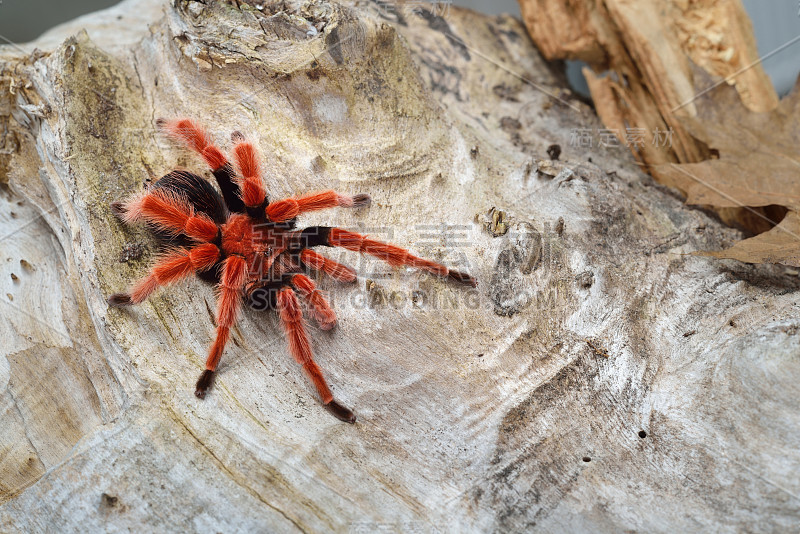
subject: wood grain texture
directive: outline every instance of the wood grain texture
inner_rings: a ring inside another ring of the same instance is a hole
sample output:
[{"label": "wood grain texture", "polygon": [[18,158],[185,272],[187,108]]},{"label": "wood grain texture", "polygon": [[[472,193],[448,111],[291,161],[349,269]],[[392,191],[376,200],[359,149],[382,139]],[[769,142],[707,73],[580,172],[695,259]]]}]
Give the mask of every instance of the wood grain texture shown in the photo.
[{"label": "wood grain texture", "polygon": [[705,89],[693,70],[699,69],[715,83],[719,81],[734,86],[746,107],[757,112],[770,111],[778,105],[778,97],[760,62],[750,20],[740,0],[529,0],[520,0],[522,15],[530,34],[544,55],[550,59],[578,59],[586,61],[592,67],[584,70],[592,96],[602,120],[608,127],[623,132],[622,143],[626,127],[644,128],[650,133],[657,128],[674,130],[674,141],[668,146],[659,147],[645,146],[643,150],[631,149],[635,158],[649,166],[670,162],[691,163],[706,159],[704,149],[677,120],[680,115],[697,116],[695,95]]},{"label": "wood grain texture", "polygon": [[[377,4],[342,4],[314,1],[255,7],[176,0],[173,4],[128,1],[103,14],[44,37],[41,49],[0,47],[2,210],[0,399],[0,530],[6,532],[152,531],[397,532],[531,531],[782,531],[795,525],[800,509],[800,360],[797,275],[776,266],[754,266],[687,255],[694,250],[719,248],[740,236],[641,174],[624,147],[589,148],[573,142],[576,129],[602,127],[590,108],[568,94],[559,75],[538,55],[520,22],[451,8],[444,16]],[[156,134],[156,117],[190,116],[203,122],[225,149],[231,132],[239,129],[260,148],[268,192],[273,198],[329,188],[372,195],[369,210],[333,210],[303,216],[303,225],[332,223],[388,240],[476,276],[480,285],[473,291],[410,271],[396,272],[347,252],[330,256],[357,269],[359,280],[353,287],[315,278],[331,300],[340,322],[330,333],[310,327],[315,352],[338,397],[358,413],[358,424],[342,424],[324,410],[288,352],[275,314],[246,311],[234,331],[214,388],[202,402],[192,394],[213,330],[214,289],[196,280],[170,288],[130,311],[109,310],[105,298],[144,273],[157,248],[144,228],[125,229],[114,218],[108,205],[178,166],[202,172],[204,163]],[[560,161],[544,156],[554,143],[561,147]]]}]

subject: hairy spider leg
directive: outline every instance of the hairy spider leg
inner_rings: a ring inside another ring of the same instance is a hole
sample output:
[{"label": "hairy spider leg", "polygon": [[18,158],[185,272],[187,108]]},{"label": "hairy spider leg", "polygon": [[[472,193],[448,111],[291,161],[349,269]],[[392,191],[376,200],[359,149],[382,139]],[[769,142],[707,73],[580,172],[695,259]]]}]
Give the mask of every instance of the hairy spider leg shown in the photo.
[{"label": "hairy spider leg", "polygon": [[348,195],[331,190],[323,191],[285,199],[270,203],[265,209],[266,214],[269,220],[275,222],[280,222],[293,219],[302,213],[340,206],[353,208],[366,206],[370,204],[372,198],[367,194]]},{"label": "hairy spider leg", "polygon": [[218,289],[216,320],[217,324],[216,337],[209,351],[206,363],[206,368],[201,375],[197,383],[195,395],[200,398],[204,398],[207,391],[212,383],[215,372],[226,344],[230,336],[230,329],[235,322],[241,306],[243,288],[247,279],[248,271],[245,259],[238,255],[231,255],[225,259],[222,265],[222,273]]},{"label": "hairy spider leg", "polygon": [[415,256],[407,250],[397,246],[372,239],[363,235],[338,228],[316,227],[311,227],[304,230],[304,232],[314,229],[321,236],[316,244],[320,245],[340,247],[349,250],[373,256],[387,262],[393,267],[408,266],[428,271],[436,275],[449,278],[463,284],[477,287],[477,281],[470,275],[453,270],[441,264]]},{"label": "hairy spider leg", "polygon": [[183,234],[197,241],[204,242],[214,241],[219,235],[219,228],[209,216],[203,213],[196,213],[193,207],[187,203],[185,199],[171,191],[164,189],[155,189],[151,191],[136,195],[125,202],[114,202],[111,206],[116,215],[129,224],[140,220],[144,220],[155,225],[160,229],[175,235]]},{"label": "hairy spider leg", "polygon": [[267,204],[267,197],[255,149],[252,144],[246,141],[241,133],[235,131],[232,135],[232,140],[236,143],[233,150],[239,171],[242,177],[239,183],[242,199],[249,215],[255,219],[264,219],[264,209]]},{"label": "hairy spider leg", "polygon": [[357,277],[356,273],[353,269],[349,267],[334,261],[310,249],[306,248],[301,251],[299,259],[302,263],[318,271],[321,271],[335,279],[342,282],[355,282]]},{"label": "hairy spider leg", "polygon": [[181,196],[187,204],[193,207],[196,212],[207,214],[219,226],[225,224],[230,214],[221,195],[209,181],[202,177],[185,170],[174,170],[160,178],[151,186],[150,191],[159,190],[165,190]]},{"label": "hairy spider leg", "polygon": [[204,271],[214,266],[219,258],[220,252],[216,245],[205,242],[190,249],[181,248],[169,253],[154,265],[147,276],[135,284],[128,293],[119,293],[111,295],[108,300],[109,304],[113,306],[123,306],[141,303],[158,288],[175,282],[199,271]]},{"label": "hairy spider leg", "polygon": [[336,319],[335,313],[328,302],[317,288],[313,281],[304,274],[295,274],[292,278],[291,282],[292,286],[298,290],[308,302],[311,306],[313,315],[322,330],[330,330],[335,325]]},{"label": "hairy spider leg", "polygon": [[340,281],[347,282],[352,282],[356,280],[356,274],[354,270],[313,251],[312,247],[323,245],[328,246],[330,227],[320,226],[313,226],[292,233],[288,240],[288,247],[301,264],[323,272]]},{"label": "hairy spider leg", "polygon": [[314,360],[309,339],[304,327],[301,308],[294,290],[288,287],[281,290],[277,296],[278,309],[287,339],[290,353],[306,372],[319,394],[324,406],[335,416],[342,421],[352,423],[356,422],[356,416],[352,411],[335,400],[319,367]]},{"label": "hairy spider leg", "polygon": [[233,212],[243,212],[245,207],[240,195],[240,190],[235,178],[235,173],[232,166],[220,149],[213,144],[210,136],[204,128],[191,119],[178,119],[172,120],[158,119],[157,124],[166,134],[182,143],[202,156],[212,170],[222,193],[225,203],[229,210]]}]

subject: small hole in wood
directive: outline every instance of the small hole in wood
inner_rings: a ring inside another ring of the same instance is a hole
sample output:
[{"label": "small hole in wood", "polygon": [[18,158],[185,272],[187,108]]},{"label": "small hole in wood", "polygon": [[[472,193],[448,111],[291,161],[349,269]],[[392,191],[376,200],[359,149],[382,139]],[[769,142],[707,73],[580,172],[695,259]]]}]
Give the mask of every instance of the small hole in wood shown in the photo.
[{"label": "small hole in wood", "polygon": [[647,437],[647,432],[643,430],[641,430],[638,432],[638,436],[643,439]]},{"label": "small hole in wood", "polygon": [[587,462],[587,463],[591,461],[591,458],[589,457],[584,457],[582,458],[583,462]]}]

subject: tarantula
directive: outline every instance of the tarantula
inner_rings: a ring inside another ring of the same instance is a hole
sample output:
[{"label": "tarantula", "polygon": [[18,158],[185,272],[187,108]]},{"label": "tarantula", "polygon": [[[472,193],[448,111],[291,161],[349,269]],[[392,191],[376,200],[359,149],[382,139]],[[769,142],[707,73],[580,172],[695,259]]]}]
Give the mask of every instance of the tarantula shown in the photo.
[{"label": "tarantula", "polygon": [[146,191],[111,205],[113,211],[125,224],[144,220],[169,247],[164,255],[129,292],[113,294],[107,299],[110,305],[119,307],[141,303],[158,288],[195,274],[202,279],[217,284],[216,338],[210,348],[205,367],[196,385],[195,395],[203,399],[212,383],[226,343],[245,299],[261,300],[278,311],[292,356],[308,375],[326,408],[340,420],[352,423],[357,419],[352,411],[335,400],[313,356],[296,291],[304,297],[314,318],[322,329],[331,329],[336,321],[335,313],[310,278],[302,271],[308,267],[343,282],[356,282],[356,271],[311,250],[317,246],[340,247],[374,256],[394,266],[410,266],[475,287],[477,283],[473,277],[411,254],[406,250],[340,228],[319,226],[296,230],[296,217],[305,212],[335,207],[355,208],[370,205],[370,196],[366,194],[349,195],[329,190],[269,202],[263,183],[255,149],[239,132],[232,133],[233,153],[238,173],[202,127],[188,119],[162,120],[157,125],[171,137],[180,141],[201,155],[211,168],[222,195],[207,181],[187,171],[177,170],[165,175]]}]

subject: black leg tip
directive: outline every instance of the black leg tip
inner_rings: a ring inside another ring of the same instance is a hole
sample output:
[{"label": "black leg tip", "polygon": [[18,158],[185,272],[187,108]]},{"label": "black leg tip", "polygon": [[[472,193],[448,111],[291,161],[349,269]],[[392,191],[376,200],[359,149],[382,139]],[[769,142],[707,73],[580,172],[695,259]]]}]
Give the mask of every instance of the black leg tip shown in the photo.
[{"label": "black leg tip", "polygon": [[113,214],[119,218],[121,218],[126,214],[125,206],[124,202],[116,201],[109,204]]},{"label": "black leg tip", "polygon": [[163,129],[166,125],[168,121],[166,119],[162,118],[158,118],[155,122],[156,126]]},{"label": "black leg tip", "polygon": [[477,280],[468,274],[450,270],[448,274],[448,277],[458,282],[463,284],[468,285],[474,288],[477,287]]},{"label": "black leg tip", "polygon": [[211,386],[214,378],[215,372],[207,369],[203,371],[203,372],[197,382],[196,387],[195,396],[201,399],[204,399],[208,390]]},{"label": "black leg tip", "polygon": [[352,424],[356,422],[356,415],[349,409],[344,406],[334,399],[332,399],[329,403],[325,404],[325,408],[337,418],[342,421],[347,422]]},{"label": "black leg tip", "polygon": [[125,293],[117,293],[110,296],[107,301],[110,306],[117,307],[129,306],[133,304],[132,300],[130,295]]},{"label": "black leg tip", "polygon": [[357,194],[353,196],[353,207],[365,207],[371,205],[371,195],[363,193],[361,194]]}]

